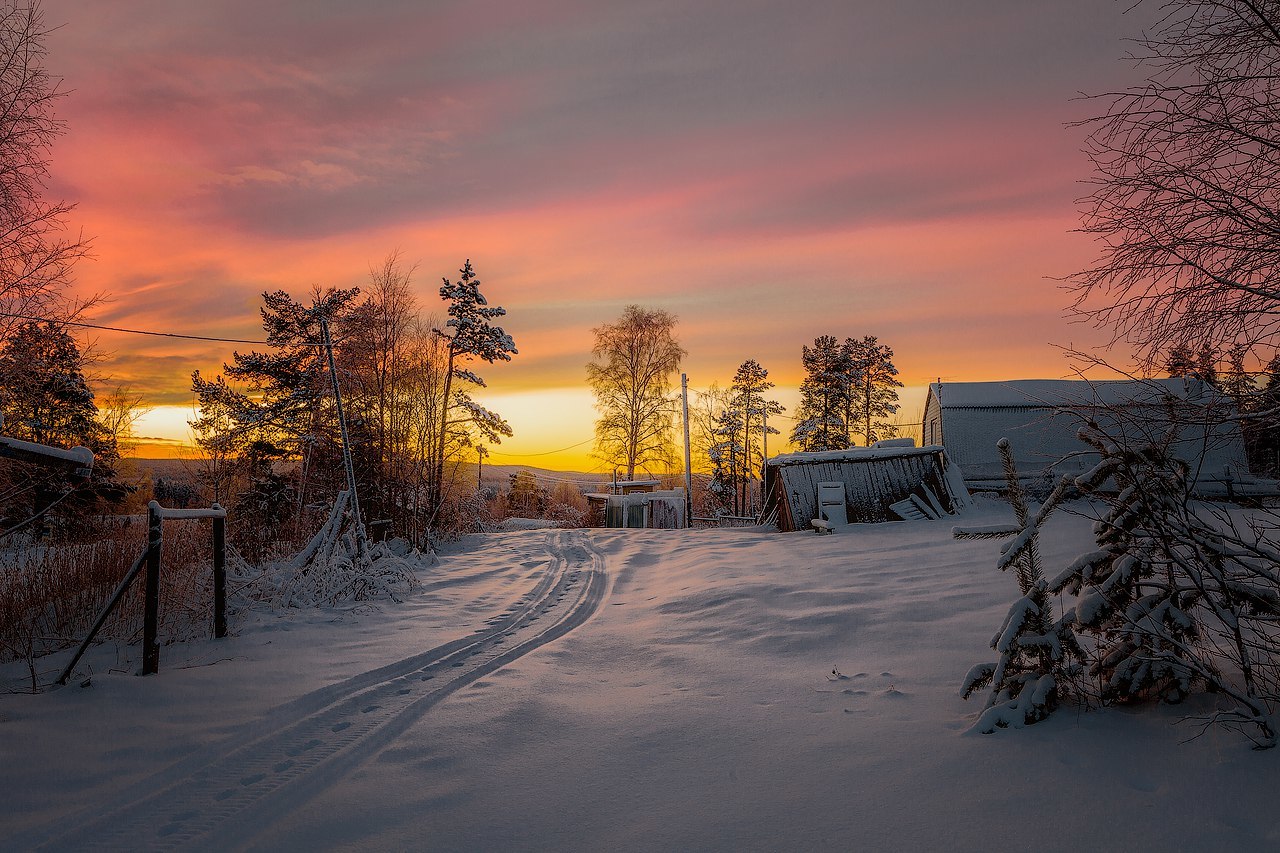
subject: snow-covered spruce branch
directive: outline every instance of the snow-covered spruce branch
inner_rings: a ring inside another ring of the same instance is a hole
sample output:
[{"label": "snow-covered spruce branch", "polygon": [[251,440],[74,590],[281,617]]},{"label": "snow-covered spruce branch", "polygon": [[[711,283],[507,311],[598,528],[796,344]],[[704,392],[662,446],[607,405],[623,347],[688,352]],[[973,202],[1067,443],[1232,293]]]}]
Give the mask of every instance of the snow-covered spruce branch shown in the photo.
[{"label": "snow-covered spruce branch", "polygon": [[1072,490],[1069,480],[1061,480],[1035,514],[1030,514],[1007,438],[997,443],[1017,524],[955,529],[953,536],[972,539],[1009,538],[997,562],[1001,572],[1013,565],[1022,595],[1011,606],[990,645],[999,655],[998,661],[974,665],[964,679],[960,693],[965,700],[979,690],[989,689],[985,707],[973,729],[990,734],[997,728],[1020,727],[1044,719],[1056,705],[1061,694],[1066,691],[1083,655],[1072,630],[1074,615],[1069,613],[1052,622],[1046,583],[1042,575],[1037,543],[1039,528]]},{"label": "snow-covered spruce branch", "polygon": [[[1280,646],[1276,644],[1275,625],[1280,613],[1280,594],[1272,548],[1259,533],[1244,536],[1226,515],[1209,513],[1191,499],[1187,465],[1168,453],[1168,442],[1123,446],[1090,422],[1079,434],[1103,456],[1095,470],[1077,479],[1079,488],[1106,501],[1106,511],[1093,527],[1097,549],[1081,556],[1049,583],[1048,592],[1074,595],[1076,629],[1094,640],[1089,670],[1099,680],[1102,700],[1109,702],[1155,699],[1178,703],[1199,686],[1230,699],[1231,706],[1214,714],[1213,719],[1245,727],[1258,747],[1275,746],[1278,732],[1272,714],[1280,694]],[[1107,481],[1114,483],[1115,495],[1103,490]]]}]

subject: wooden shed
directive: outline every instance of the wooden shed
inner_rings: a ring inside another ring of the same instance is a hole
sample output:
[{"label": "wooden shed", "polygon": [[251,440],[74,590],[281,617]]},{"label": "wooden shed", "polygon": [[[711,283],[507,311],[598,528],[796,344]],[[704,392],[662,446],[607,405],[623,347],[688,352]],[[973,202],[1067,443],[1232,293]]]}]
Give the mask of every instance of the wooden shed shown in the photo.
[{"label": "wooden shed", "polygon": [[833,451],[783,454],[768,460],[765,466],[765,517],[776,514],[778,528],[783,531],[807,529],[813,519],[822,517],[819,507],[819,486],[843,484],[846,520],[852,523],[900,520],[908,516],[892,506],[910,504],[925,507],[925,516],[953,513],[968,503],[968,494],[957,472],[949,465],[945,450],[940,446],[915,447],[910,439],[878,443],[870,447]]}]

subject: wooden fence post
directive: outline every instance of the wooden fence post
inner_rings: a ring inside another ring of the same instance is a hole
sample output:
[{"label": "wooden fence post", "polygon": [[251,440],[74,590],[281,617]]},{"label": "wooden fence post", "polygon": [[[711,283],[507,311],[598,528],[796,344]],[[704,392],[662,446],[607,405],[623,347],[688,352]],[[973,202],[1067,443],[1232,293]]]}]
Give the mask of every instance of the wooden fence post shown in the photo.
[{"label": "wooden fence post", "polygon": [[[225,638],[227,633],[226,607],[225,528],[226,523],[225,516],[215,516],[212,521],[213,553],[214,630],[214,638]],[[216,510],[223,509],[217,502],[211,506]]]},{"label": "wooden fence post", "polygon": [[146,575],[144,597],[144,622],[142,675],[157,674],[159,661],[158,628],[158,609],[159,581],[162,541],[162,517],[159,502],[151,501],[148,506],[149,527],[148,532],[148,549],[146,561]]}]

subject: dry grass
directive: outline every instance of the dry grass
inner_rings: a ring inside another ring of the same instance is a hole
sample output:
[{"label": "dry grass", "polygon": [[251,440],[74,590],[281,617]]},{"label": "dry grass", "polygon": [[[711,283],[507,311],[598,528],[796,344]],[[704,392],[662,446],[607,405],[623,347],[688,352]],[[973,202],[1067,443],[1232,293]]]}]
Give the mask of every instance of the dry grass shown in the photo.
[{"label": "dry grass", "polygon": [[[116,523],[94,532],[86,541],[0,552],[0,660],[33,659],[74,645],[82,639],[146,543],[146,523],[135,519],[130,523]],[[211,631],[212,591],[210,523],[184,520],[165,522],[160,584],[159,635],[162,643],[189,639]],[[127,644],[141,642],[144,577],[138,576],[99,634],[99,638]]]}]

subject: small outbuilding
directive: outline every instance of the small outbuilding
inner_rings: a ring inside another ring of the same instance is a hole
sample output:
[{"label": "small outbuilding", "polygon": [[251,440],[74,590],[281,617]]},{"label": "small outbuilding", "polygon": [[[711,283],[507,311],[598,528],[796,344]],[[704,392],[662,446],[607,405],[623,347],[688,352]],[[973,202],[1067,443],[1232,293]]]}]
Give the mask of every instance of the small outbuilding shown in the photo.
[{"label": "small outbuilding", "polygon": [[1173,453],[1191,465],[1199,492],[1224,493],[1229,482],[1236,486],[1249,479],[1243,439],[1232,400],[1211,385],[1194,378],[1105,381],[1032,379],[991,382],[931,383],[922,424],[922,441],[943,446],[971,489],[1003,489],[1005,482],[996,444],[1000,438],[1008,438],[1022,479],[1048,479],[1057,474],[1075,474],[1089,469],[1098,461],[1097,453],[1077,437],[1078,429],[1090,418],[1107,432],[1133,440],[1159,442],[1172,433]]},{"label": "small outbuilding", "polygon": [[609,493],[590,493],[586,495],[590,509],[590,515],[605,527],[616,528],[643,528],[676,529],[684,527],[686,523],[686,494],[683,489],[661,490],[657,488],[661,483],[657,480],[631,480],[612,482]]},{"label": "small outbuilding", "polygon": [[872,446],[835,451],[790,453],[772,457],[764,465],[765,517],[776,516],[777,526],[784,532],[817,526],[824,530],[844,524],[938,517],[956,512],[970,500],[962,480],[949,462],[943,446],[915,447],[911,438],[879,442]]}]

